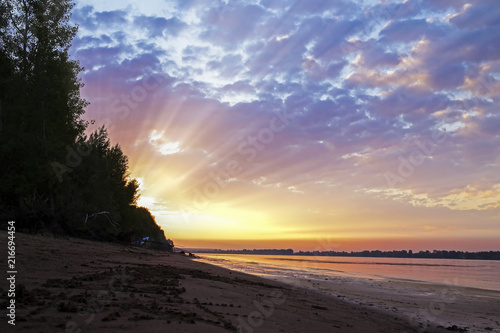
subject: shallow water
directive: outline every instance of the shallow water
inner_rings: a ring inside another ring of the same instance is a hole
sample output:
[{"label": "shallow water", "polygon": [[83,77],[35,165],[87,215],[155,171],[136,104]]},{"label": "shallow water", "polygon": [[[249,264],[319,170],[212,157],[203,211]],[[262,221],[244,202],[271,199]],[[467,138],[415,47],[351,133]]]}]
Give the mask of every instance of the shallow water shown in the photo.
[{"label": "shallow water", "polygon": [[325,279],[343,277],[347,277],[388,280],[392,279],[403,280],[410,280],[422,282],[461,286],[500,291],[500,261],[480,260],[426,259],[392,258],[337,257],[307,256],[246,255],[220,254],[203,254],[199,253],[200,260],[246,273],[271,277],[291,277],[313,279]]}]

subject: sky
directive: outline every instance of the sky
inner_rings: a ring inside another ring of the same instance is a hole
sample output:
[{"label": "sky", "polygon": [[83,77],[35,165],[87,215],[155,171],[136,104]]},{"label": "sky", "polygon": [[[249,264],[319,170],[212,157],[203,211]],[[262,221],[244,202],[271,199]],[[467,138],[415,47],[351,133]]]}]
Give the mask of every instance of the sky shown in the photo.
[{"label": "sky", "polygon": [[148,207],[166,234],[177,246],[215,248],[292,248],[296,250],[339,251],[413,249],[500,250],[500,2],[448,0],[366,1],[281,0],[215,1],[179,0],[113,1],[77,0],[71,21],[80,27],[69,53],[85,68],[80,76],[85,85],[81,95],[90,102],[85,119],[94,121],[89,131],[106,124],[112,143],[118,143],[128,157],[131,175],[140,182],[140,205]]}]

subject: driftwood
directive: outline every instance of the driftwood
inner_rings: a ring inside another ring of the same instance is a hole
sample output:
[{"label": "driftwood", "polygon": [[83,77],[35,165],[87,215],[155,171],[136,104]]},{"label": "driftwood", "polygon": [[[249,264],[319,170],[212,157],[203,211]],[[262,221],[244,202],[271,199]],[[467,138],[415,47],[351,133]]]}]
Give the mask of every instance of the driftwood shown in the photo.
[{"label": "driftwood", "polygon": [[119,224],[111,219],[109,211],[104,211],[91,214],[86,213],[85,223],[85,227],[90,234],[97,239],[102,240],[111,240],[113,237],[107,232],[105,230],[103,225],[99,225],[99,223],[89,223],[92,221],[96,220],[98,216],[103,215],[107,220],[114,230],[116,231]]},{"label": "driftwood", "polygon": [[88,213],[86,214],[85,225],[86,226],[89,219],[93,219],[97,218],[98,215],[104,215],[112,226],[116,229],[119,225],[119,224],[113,221],[109,215],[111,214],[107,211],[103,211],[101,212],[96,213],[89,215]]}]

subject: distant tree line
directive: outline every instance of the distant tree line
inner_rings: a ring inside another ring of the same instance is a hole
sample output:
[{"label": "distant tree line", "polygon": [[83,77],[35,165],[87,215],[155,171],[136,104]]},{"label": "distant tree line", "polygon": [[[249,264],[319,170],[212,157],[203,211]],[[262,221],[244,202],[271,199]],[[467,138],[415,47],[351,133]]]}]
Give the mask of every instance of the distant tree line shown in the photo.
[{"label": "distant tree line", "polygon": [[210,249],[190,249],[190,252],[197,253],[209,253],[232,254],[241,254],[264,255],[293,255],[294,253],[293,249],[255,249],[251,250],[247,249],[239,250],[232,250]]},{"label": "distant tree line", "polygon": [[80,95],[80,88],[84,85],[77,76],[83,69],[76,60],[71,60],[68,51],[78,28],[69,23],[73,2],[68,0],[0,0],[0,222],[15,220],[17,228],[35,233],[42,228],[77,236],[114,240],[121,234],[127,232],[137,238],[148,236],[155,241],[166,241],[163,230],[156,224],[153,217],[147,209],[136,205],[138,196],[138,181],[130,178],[127,159],[119,145],[111,145],[106,129],[102,127],[89,135],[85,134],[88,124],[82,117],[88,104]]},{"label": "distant tree line", "polygon": [[248,250],[250,249],[236,250],[208,249],[189,249],[190,252],[197,253],[239,254],[262,255],[285,255],[308,256],[323,256],[346,257],[374,257],[397,258],[424,258],[447,259],[470,259],[493,260],[500,260],[500,251],[465,252],[461,251],[445,251],[447,250],[422,251],[414,253],[412,250],[386,251],[375,250],[371,251],[348,252],[344,251],[340,252],[332,251],[302,251],[294,252],[293,249],[258,249]]},{"label": "distant tree line", "polygon": [[407,251],[406,250],[394,251],[382,251],[378,250],[370,251],[366,251],[355,252],[317,251],[309,251],[305,252],[303,251],[295,252],[294,255],[313,256],[326,256],[349,257],[377,257],[410,258],[424,258],[447,259],[471,259],[494,260],[500,260],[500,251],[465,252],[461,251],[445,251],[447,250],[420,251],[415,253],[411,250]]}]

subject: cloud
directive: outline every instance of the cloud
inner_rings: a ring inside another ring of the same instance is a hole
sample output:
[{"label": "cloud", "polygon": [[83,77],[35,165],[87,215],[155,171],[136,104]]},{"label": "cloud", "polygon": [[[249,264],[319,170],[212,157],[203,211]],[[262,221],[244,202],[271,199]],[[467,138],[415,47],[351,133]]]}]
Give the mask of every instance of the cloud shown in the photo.
[{"label": "cloud", "polygon": [[152,38],[159,37],[167,37],[170,35],[178,35],[183,29],[187,27],[186,23],[175,17],[168,19],[161,17],[157,17],[141,15],[134,18],[134,24],[143,29],[148,30],[148,37]]},{"label": "cloud", "polygon": [[336,1],[334,2],[326,0],[320,0],[312,2],[306,0],[290,1],[268,0],[264,0],[260,2],[264,7],[276,10],[285,8],[285,11],[289,14],[299,15],[320,14],[327,12],[332,12],[336,13],[342,11],[346,11],[355,7],[351,2],[341,1]]},{"label": "cloud", "polygon": [[101,25],[108,26],[122,26],[127,23],[128,23],[127,15],[128,15],[127,11],[119,10],[115,10],[117,11],[109,11],[99,12],[95,13],[95,22],[96,22]]},{"label": "cloud", "polygon": [[464,81],[465,77],[465,69],[463,65],[459,63],[443,64],[439,62],[439,65],[428,69],[429,77],[429,82],[433,88],[440,90],[453,89],[458,87],[462,85]]},{"label": "cloud", "polygon": [[113,27],[121,27],[129,23],[128,16],[128,10],[117,10],[109,11],[95,12],[93,6],[83,6],[85,7],[78,8],[78,7],[73,10],[72,21],[76,23],[81,27],[85,29],[94,30],[98,28]]},{"label": "cloud", "polygon": [[471,29],[486,28],[500,25],[500,14],[499,16],[500,5],[497,1],[493,1],[483,1],[473,4],[475,5],[468,4],[464,5],[459,13],[455,14],[450,20],[451,23],[462,29]]},{"label": "cloud", "polygon": [[468,185],[464,188],[459,188],[455,189],[445,196],[439,197],[431,197],[426,194],[417,194],[410,190],[401,191],[395,190],[366,190],[370,193],[376,193],[398,201],[409,202],[414,206],[433,207],[444,207],[453,210],[463,211],[470,210],[482,210],[495,209],[500,207],[500,185],[497,184],[490,188],[480,189]]},{"label": "cloud", "polygon": [[[245,71],[243,60],[241,54],[228,54],[223,56],[221,60],[212,60],[207,63],[207,67],[211,70],[215,72],[219,75],[223,77],[230,78],[234,78],[239,74]],[[193,57],[195,59],[197,58],[194,54]]]},{"label": "cloud", "polygon": [[424,19],[409,19],[407,20],[395,20],[389,23],[388,26],[383,29],[380,34],[388,41],[395,42],[409,42],[419,40],[424,37],[430,38],[443,33],[439,30],[445,29],[432,24],[430,24]]},{"label": "cloud", "polygon": [[379,66],[383,66],[394,67],[400,63],[400,57],[397,53],[393,52],[387,51],[381,47],[376,45],[372,45],[370,46],[365,46],[362,51],[362,59],[363,65],[369,68],[373,68]]},{"label": "cloud", "polygon": [[200,34],[200,38],[208,40],[227,49],[231,49],[238,45],[240,41],[253,35],[257,29],[257,27],[265,17],[266,13],[260,6],[254,5],[249,5],[235,6],[229,4],[221,8],[210,8],[201,20],[206,24],[206,29]]},{"label": "cloud", "polygon": [[426,0],[422,2],[427,6],[425,7],[434,8],[444,9],[451,8],[458,9],[460,8],[468,2],[465,0]]},{"label": "cloud", "polygon": [[[157,14],[134,12],[128,8],[99,12],[89,6],[76,9],[73,18],[82,28],[71,49],[72,55],[85,66],[83,95],[92,102],[88,115],[112,126],[111,134],[131,157],[134,175],[139,174],[148,184],[147,193],[170,207],[192,206],[193,197],[218,175],[226,180],[223,187],[198,214],[223,214],[214,207],[226,207],[230,211],[266,209],[269,220],[285,220],[291,215],[312,217],[299,212],[310,210],[322,212],[317,219],[327,223],[331,218],[340,226],[342,218],[332,218],[336,212],[348,220],[353,219],[361,202],[371,214],[400,214],[404,207],[413,206],[418,217],[424,219],[425,209],[440,207],[439,216],[452,219],[445,210],[454,210],[453,201],[463,208],[481,210],[495,208],[500,139],[499,96],[500,54],[496,2],[482,1],[465,6],[462,1],[407,1],[398,6],[391,2],[355,4],[349,1],[278,1],[264,0],[257,3],[248,1],[213,2],[184,1],[158,8]],[[402,159],[408,160],[423,154],[406,177],[398,171]],[[221,175],[230,161],[237,161],[242,171],[228,178]],[[389,185],[384,176],[388,171],[403,179],[394,186]],[[432,136],[447,130],[444,142],[436,142]],[[284,198],[282,202],[271,205],[276,197]],[[296,217],[291,223],[301,225]]]}]

